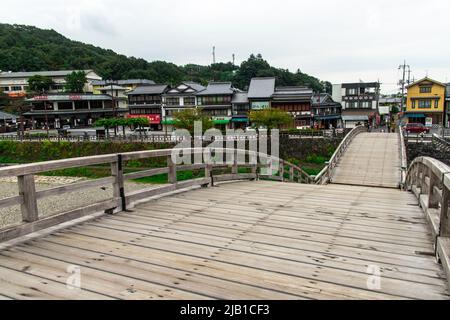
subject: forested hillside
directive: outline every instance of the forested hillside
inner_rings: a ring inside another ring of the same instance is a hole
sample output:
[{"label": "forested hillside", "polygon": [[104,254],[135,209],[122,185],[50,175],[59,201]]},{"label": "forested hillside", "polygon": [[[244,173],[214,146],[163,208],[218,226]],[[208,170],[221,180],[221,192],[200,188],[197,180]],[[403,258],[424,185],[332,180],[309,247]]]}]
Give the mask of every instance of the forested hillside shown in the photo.
[{"label": "forested hillside", "polygon": [[118,54],[113,51],[71,40],[53,30],[44,30],[32,26],[0,24],[0,70],[7,71],[33,71],[71,69],[93,69],[105,79],[144,78],[153,80],[158,83],[175,84],[184,80],[192,80],[205,84],[210,80],[232,81],[235,87],[246,89],[252,77],[259,76],[277,76],[277,85],[308,85],[316,91],[331,91],[331,84],[298,71],[293,73],[288,70],[273,67],[259,55],[252,55],[239,66],[234,66],[231,62],[225,63],[218,63],[208,66],[190,64],[183,66],[178,66],[172,63],[161,61],[149,62],[141,58],[129,57]]}]

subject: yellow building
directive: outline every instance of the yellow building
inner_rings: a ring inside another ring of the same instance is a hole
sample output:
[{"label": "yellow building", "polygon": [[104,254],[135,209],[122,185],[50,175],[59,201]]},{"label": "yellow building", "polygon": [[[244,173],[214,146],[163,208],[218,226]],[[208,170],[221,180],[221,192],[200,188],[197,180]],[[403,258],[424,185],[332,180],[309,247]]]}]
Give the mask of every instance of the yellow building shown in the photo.
[{"label": "yellow building", "polygon": [[426,77],[409,85],[407,89],[406,114],[408,118],[408,122],[417,122],[425,124],[443,124],[443,120],[445,100],[445,91],[446,87],[444,84]]}]

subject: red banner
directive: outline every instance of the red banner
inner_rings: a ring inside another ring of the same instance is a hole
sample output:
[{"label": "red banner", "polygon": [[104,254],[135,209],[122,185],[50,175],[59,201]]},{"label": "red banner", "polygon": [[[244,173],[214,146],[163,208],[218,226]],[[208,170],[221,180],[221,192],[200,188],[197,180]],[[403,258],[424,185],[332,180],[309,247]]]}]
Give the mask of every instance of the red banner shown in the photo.
[{"label": "red banner", "polygon": [[135,114],[131,114],[133,115],[128,115],[128,118],[146,118],[148,119],[150,124],[160,124],[161,122],[161,115],[159,114],[141,114],[143,115]]}]

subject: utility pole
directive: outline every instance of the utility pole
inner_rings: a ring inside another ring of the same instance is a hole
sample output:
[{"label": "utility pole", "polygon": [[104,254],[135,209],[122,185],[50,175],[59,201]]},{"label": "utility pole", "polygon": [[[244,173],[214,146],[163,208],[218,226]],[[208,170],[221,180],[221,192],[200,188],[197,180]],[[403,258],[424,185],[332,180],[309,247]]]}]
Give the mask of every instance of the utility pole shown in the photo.
[{"label": "utility pole", "polygon": [[406,65],[406,61],[404,61],[403,65],[400,65],[398,69],[398,70],[402,69],[402,80],[400,80],[401,90],[401,111],[404,111],[404,97],[405,87],[406,79],[405,81],[406,73],[406,68],[408,68],[409,70],[410,66],[408,65]]},{"label": "utility pole", "polygon": [[215,51],[215,46],[213,46],[213,53],[212,51],[213,58],[213,64],[217,63],[216,62]]},{"label": "utility pole", "polygon": [[233,52],[232,57],[232,63],[234,67],[235,64],[235,55]]}]

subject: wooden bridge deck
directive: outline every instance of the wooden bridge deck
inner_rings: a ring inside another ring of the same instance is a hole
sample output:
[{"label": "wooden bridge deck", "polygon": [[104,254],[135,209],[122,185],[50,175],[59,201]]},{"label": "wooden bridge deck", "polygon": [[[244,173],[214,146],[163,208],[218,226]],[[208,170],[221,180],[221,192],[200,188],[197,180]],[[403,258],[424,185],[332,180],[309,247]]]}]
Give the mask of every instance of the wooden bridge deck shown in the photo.
[{"label": "wooden bridge deck", "polygon": [[332,183],[370,186],[398,188],[401,178],[401,167],[399,141],[397,133],[361,133],[355,137],[342,157],[338,165],[333,174]]},{"label": "wooden bridge deck", "polygon": [[[430,231],[422,212],[412,194],[398,190],[356,186],[329,185],[321,186],[260,181],[223,184],[212,188],[199,189],[159,199],[137,206],[133,211],[105,216],[0,252],[0,298],[137,299],[400,299],[449,299],[446,280],[440,265],[435,262]],[[81,266],[81,290],[71,290],[66,287],[67,269],[71,265]],[[381,268],[380,289],[371,289],[366,285],[369,279],[368,265]]]}]

